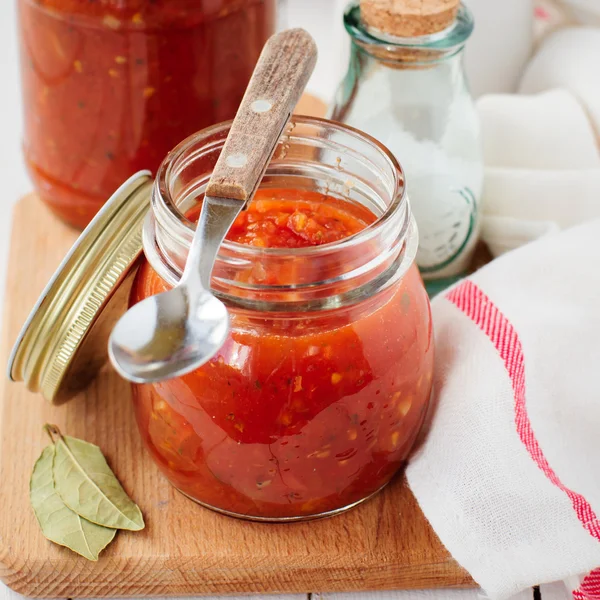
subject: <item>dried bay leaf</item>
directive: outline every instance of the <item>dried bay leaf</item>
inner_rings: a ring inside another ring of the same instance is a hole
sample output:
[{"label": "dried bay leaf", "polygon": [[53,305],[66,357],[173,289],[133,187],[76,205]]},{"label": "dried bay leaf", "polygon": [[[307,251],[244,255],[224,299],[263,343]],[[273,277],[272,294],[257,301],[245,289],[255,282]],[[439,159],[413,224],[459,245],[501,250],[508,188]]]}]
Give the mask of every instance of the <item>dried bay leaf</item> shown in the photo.
[{"label": "dried bay leaf", "polygon": [[45,537],[51,541],[66,547],[92,561],[96,561],[100,552],[115,538],[116,530],[100,526],[83,519],[67,507],[55,491],[52,472],[55,449],[52,445],[45,448],[34,467],[30,482],[30,498],[33,509]]},{"label": "dried bay leaf", "polygon": [[53,475],[55,488],[59,496],[68,507],[82,517],[93,523],[106,527],[136,531],[143,529],[145,525],[140,509],[129,497],[108,465],[99,447],[85,441],[62,435],[56,427],[47,424],[46,428],[55,445],[55,455],[53,467]]}]

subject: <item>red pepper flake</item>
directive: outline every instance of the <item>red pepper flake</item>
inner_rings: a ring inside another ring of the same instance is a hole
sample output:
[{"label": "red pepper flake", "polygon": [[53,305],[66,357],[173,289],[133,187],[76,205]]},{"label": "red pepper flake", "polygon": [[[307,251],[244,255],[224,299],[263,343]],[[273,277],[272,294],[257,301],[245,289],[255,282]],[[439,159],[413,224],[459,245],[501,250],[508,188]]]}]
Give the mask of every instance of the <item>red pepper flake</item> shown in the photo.
[{"label": "red pepper flake", "polygon": [[302,376],[296,376],[294,379],[294,392],[298,392],[302,391]]},{"label": "red pepper flake", "polygon": [[404,417],[409,413],[412,405],[413,400],[413,396],[408,396],[399,402],[398,407],[398,414]]},{"label": "red pepper flake", "polygon": [[103,21],[104,25],[112,29],[119,29],[119,28],[121,24],[120,20],[112,15],[108,14],[104,16]]}]

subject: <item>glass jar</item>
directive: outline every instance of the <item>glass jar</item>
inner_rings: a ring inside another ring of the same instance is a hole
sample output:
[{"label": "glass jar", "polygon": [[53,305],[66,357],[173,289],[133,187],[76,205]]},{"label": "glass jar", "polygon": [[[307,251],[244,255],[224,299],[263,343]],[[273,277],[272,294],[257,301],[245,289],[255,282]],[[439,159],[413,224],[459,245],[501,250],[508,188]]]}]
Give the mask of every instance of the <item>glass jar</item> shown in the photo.
[{"label": "glass jar", "polygon": [[39,195],[64,221],[81,228],[86,225],[103,204],[125,179],[141,169],[156,170],[167,152],[187,136],[211,124],[233,118],[265,41],[274,32],[276,0],[102,0],[18,0],[25,124],[24,133],[24,152],[29,171]]},{"label": "glass jar", "polygon": [[345,26],[351,38],[351,55],[349,69],[339,89],[329,117],[363,130],[383,143],[397,156],[401,157],[406,173],[413,210],[419,229],[419,245],[417,263],[425,280],[442,280],[431,289],[450,283],[463,274],[469,265],[477,241],[480,224],[479,208],[483,182],[483,165],[478,116],[468,87],[463,64],[463,49],[473,29],[473,18],[466,6],[461,5],[456,19],[450,27],[434,34],[408,38],[389,36],[369,28],[362,22],[359,4],[353,2],[344,15]]},{"label": "glass jar", "polygon": [[[376,140],[343,125],[318,119],[296,118],[282,138],[261,185],[259,197],[295,196],[299,202],[318,192],[374,215],[372,224],[356,234],[336,242],[305,248],[267,248],[224,241],[213,272],[212,291],[227,304],[231,319],[231,334],[223,347],[209,363],[187,375],[153,384],[132,386],[136,417],[145,444],[165,476],[183,493],[203,505],[226,514],[256,520],[283,521],[307,519],[335,514],[358,504],[382,488],[404,464],[425,417],[431,390],[433,359],[432,323],[428,298],[414,262],[418,241],[401,170],[395,158]],[[153,189],[152,208],[144,229],[144,261],[132,286],[132,304],[178,283],[195,227],[185,215],[195,212],[230,127],[226,124],[212,127],[187,139],[171,152],[161,166]]]}]

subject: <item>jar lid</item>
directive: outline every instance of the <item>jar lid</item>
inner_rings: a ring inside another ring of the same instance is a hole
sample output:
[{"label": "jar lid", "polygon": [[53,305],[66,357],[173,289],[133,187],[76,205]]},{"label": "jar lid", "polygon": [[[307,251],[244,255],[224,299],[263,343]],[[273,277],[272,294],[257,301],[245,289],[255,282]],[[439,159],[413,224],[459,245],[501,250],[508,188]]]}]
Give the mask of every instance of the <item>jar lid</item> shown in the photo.
[{"label": "jar lid", "polygon": [[150,205],[152,179],[149,171],[141,171],[129,179],[118,189],[81,234],[44,289],[20,332],[9,359],[8,374],[12,381],[24,381],[29,390],[39,392],[52,403],[62,403],[88,384],[108,358],[107,341],[114,324],[127,308],[129,292],[142,250],[142,226]]}]

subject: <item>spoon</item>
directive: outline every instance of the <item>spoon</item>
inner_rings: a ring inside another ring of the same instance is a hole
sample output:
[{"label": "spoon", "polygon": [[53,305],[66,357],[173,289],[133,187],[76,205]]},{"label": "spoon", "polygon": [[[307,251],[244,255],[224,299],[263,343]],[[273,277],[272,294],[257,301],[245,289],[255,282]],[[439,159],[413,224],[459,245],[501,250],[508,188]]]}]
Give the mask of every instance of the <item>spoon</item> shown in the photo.
[{"label": "spoon", "polygon": [[183,274],[178,285],[169,291],[147,298],[130,308],[115,325],[109,340],[109,356],[114,367],[124,378],[137,383],[147,383],[179,376],[198,368],[212,358],[225,342],[229,331],[229,318],[226,306],[210,292],[210,276],[221,244],[232,224],[253,196],[273,155],[278,141],[307,83],[316,63],[317,51],[313,38],[303,29],[292,29],[272,36],[264,47],[214,170],[207,186],[201,212]]}]

